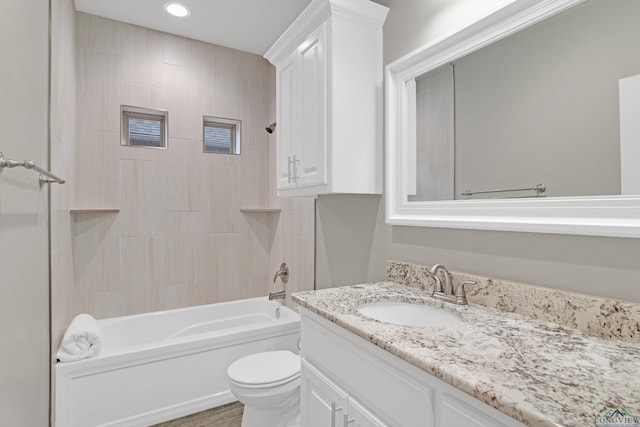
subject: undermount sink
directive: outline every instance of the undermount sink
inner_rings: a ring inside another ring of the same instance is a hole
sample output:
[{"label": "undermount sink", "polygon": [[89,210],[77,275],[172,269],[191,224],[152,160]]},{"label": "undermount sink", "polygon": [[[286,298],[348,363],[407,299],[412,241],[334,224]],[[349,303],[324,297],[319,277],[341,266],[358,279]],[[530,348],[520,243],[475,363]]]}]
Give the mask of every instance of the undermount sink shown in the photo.
[{"label": "undermount sink", "polygon": [[462,321],[459,317],[448,311],[421,304],[408,303],[404,302],[374,302],[372,303],[362,304],[357,307],[357,311],[367,317],[384,322],[389,323],[408,326],[416,326],[430,328],[438,328],[456,325]]}]

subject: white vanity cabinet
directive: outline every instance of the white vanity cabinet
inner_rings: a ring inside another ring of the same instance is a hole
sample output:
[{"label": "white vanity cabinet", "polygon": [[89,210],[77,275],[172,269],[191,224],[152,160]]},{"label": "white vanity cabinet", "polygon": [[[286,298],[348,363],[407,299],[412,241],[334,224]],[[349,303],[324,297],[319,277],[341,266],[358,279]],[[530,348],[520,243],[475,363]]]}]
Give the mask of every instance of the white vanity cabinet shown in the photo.
[{"label": "white vanity cabinet", "polygon": [[388,8],[368,0],[313,0],[264,56],[276,67],[276,92],[277,188],[279,196],[315,196],[320,194],[343,193],[381,194],[382,189],[382,93],[383,77],[382,54],[382,28]]},{"label": "white vanity cabinet", "polygon": [[301,308],[302,356],[301,425],[305,427],[351,427],[355,426],[428,427],[523,427],[521,423],[418,368],[308,310]]},{"label": "white vanity cabinet", "polygon": [[301,402],[305,402],[301,407],[301,425],[310,427],[343,426],[342,416],[346,413],[348,398],[348,394],[343,390],[322,374],[307,361],[303,360],[301,366],[302,377],[301,386]]},{"label": "white vanity cabinet", "polygon": [[356,426],[363,427],[383,427],[388,426],[374,415],[354,398],[325,376],[309,362],[302,360],[302,378],[301,393],[303,404],[301,410],[301,425],[308,427],[325,427],[329,426],[338,427]]}]

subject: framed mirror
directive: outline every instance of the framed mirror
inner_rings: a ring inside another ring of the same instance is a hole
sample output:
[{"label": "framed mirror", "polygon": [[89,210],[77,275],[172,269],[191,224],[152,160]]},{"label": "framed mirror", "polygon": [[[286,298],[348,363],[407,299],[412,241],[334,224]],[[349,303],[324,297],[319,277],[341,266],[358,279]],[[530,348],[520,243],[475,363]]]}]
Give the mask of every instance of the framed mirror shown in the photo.
[{"label": "framed mirror", "polygon": [[640,1],[624,0],[513,0],[474,24],[439,39],[386,66],[387,223],[398,225],[629,237],[640,237],[640,56],[637,51],[640,40]]}]

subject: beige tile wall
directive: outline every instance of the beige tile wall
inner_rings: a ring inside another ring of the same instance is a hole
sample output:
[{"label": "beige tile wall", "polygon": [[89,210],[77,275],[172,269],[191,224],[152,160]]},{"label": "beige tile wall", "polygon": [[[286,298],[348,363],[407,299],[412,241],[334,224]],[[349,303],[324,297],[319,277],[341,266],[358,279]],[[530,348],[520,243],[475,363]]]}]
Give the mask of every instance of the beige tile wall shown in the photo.
[{"label": "beige tile wall", "polygon": [[[273,276],[283,261],[289,265],[289,280],[285,287],[288,295],[295,292],[313,289],[315,266],[315,205],[313,200],[305,199],[283,199],[281,205],[282,209],[277,219],[278,223],[277,231],[274,236],[273,248],[270,256],[271,274],[269,278],[270,282],[270,291],[275,292],[283,289],[283,285],[280,280],[273,284]],[[292,306],[296,305],[287,300],[287,305]]]},{"label": "beige tile wall", "polygon": [[[74,207],[83,209],[118,208],[119,212],[87,212],[74,214],[71,233],[73,239],[74,313],[87,312],[100,318],[265,295],[271,290],[280,290],[280,283],[270,283],[281,261],[288,262],[292,270],[291,289],[313,289],[314,272],[313,255],[313,200],[281,201],[274,194],[275,140],[263,128],[275,118],[275,73],[273,67],[259,56],[84,14],[76,13],[77,133]],[[169,110],[169,138],[167,150],[119,146],[120,104]],[[202,115],[242,119],[241,156],[202,153]],[[240,212],[244,207],[283,207],[280,213]]]}]

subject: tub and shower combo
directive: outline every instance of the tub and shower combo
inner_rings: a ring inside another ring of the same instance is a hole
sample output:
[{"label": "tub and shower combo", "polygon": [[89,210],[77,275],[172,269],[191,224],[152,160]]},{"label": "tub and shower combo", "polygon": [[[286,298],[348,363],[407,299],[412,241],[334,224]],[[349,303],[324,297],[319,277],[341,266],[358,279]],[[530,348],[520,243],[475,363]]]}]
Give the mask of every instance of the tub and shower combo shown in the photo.
[{"label": "tub and shower combo", "polygon": [[98,322],[104,334],[101,351],[98,357],[67,363],[57,363],[55,370],[55,427],[120,426],[146,426],[235,401],[230,391],[226,374],[227,367],[238,358],[254,353],[275,350],[290,350],[297,353],[300,317],[295,311],[265,297],[100,320]]}]

